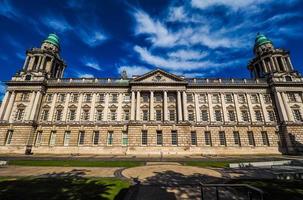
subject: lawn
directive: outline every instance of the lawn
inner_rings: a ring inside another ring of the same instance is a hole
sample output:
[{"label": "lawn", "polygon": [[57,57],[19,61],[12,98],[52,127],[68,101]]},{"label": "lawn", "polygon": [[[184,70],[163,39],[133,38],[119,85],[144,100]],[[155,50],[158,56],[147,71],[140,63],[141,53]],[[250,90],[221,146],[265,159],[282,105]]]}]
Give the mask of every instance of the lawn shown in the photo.
[{"label": "lawn", "polygon": [[21,178],[0,178],[0,199],[7,200],[34,200],[43,199],[62,200],[60,199],[69,200],[85,200],[89,199],[98,200],[103,200],[122,199],[130,185],[130,183],[126,181],[114,178],[88,178],[73,176],[64,177],[60,177],[44,178],[33,177]]},{"label": "lawn", "polygon": [[188,161],[184,162],[184,165],[188,166],[205,167],[212,167],[221,168],[228,167],[230,162],[231,161]]},{"label": "lawn", "polygon": [[30,166],[55,166],[76,167],[126,167],[126,168],[145,165],[144,164],[144,162],[136,161],[95,161],[75,160],[11,160],[10,162],[9,160],[9,165]]}]

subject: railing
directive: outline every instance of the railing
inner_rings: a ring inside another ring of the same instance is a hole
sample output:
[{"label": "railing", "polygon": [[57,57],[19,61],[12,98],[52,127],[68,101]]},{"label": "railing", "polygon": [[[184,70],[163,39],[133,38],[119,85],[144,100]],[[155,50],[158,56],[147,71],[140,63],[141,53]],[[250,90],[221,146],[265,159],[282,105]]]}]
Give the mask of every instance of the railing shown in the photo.
[{"label": "railing", "polygon": [[129,81],[128,79],[124,80],[126,79],[110,78],[62,78],[60,79],[51,79],[47,81],[50,83],[93,83],[110,84],[119,84],[128,83]]},{"label": "railing", "polygon": [[243,189],[243,188],[247,190],[247,199],[250,200],[256,199],[259,200],[263,200],[264,196],[264,192],[260,189],[249,185],[247,184],[200,184],[201,194],[201,200],[206,200],[205,195],[205,191],[204,193],[205,188],[215,188],[215,192],[216,200],[220,200],[219,189],[226,188],[224,189],[231,188],[236,188]]},{"label": "railing", "polygon": [[255,79],[257,80],[251,79],[220,79],[202,78],[195,78],[191,79],[187,79],[185,80],[192,84],[255,84],[266,83],[266,80],[260,79]]}]

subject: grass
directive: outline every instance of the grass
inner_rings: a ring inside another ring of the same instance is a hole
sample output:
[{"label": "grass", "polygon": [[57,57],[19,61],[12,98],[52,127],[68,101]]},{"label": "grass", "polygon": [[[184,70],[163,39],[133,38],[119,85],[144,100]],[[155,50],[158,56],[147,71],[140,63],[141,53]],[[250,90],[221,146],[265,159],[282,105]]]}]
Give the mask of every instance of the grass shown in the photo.
[{"label": "grass", "polygon": [[126,167],[126,168],[145,165],[144,164],[144,162],[136,161],[95,161],[75,160],[11,160],[10,162],[9,160],[9,165],[30,166],[54,166],[75,167]]},{"label": "grass", "polygon": [[125,193],[129,187],[130,183],[126,181],[114,178],[87,178],[72,176],[66,177],[38,178],[33,177],[21,178],[0,178],[0,199],[20,199],[29,200],[48,199],[57,200],[61,199],[70,200],[75,199],[80,200],[84,199],[101,200],[105,200],[122,199]]},{"label": "grass", "polygon": [[212,167],[221,168],[228,167],[230,162],[231,161],[188,161],[184,162],[184,165],[188,166],[205,167]]}]

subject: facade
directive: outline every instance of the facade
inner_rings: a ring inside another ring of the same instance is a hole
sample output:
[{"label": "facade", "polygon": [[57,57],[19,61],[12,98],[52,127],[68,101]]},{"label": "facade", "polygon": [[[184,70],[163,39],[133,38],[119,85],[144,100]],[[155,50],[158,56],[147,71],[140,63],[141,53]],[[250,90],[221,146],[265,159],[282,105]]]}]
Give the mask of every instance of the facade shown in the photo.
[{"label": "facade", "polygon": [[282,49],[274,48],[272,42],[263,35],[258,34],[255,43],[254,51],[255,57],[249,62],[248,67],[252,75],[252,79],[231,79],[185,78],[158,69],[142,75],[128,78],[125,71],[120,78],[62,78],[66,66],[60,55],[59,38],[54,34],[50,34],[46,40],[42,42],[41,48],[32,48],[26,52],[27,56],[23,67],[11,80],[6,82],[7,88],[0,110],[0,153],[68,154],[101,154],[130,155],[176,154],[180,155],[193,154],[267,154],[298,153],[303,152],[303,129],[302,124],[303,100],[303,78],[292,66],[288,51]]}]

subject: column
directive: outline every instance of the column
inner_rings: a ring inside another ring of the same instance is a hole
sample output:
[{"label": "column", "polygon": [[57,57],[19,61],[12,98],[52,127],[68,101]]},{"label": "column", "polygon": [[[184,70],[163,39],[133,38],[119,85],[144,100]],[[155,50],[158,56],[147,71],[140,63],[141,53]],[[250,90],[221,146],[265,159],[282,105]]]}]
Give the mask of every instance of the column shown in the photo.
[{"label": "column", "polygon": [[287,57],[287,60],[289,64],[289,66],[292,72],[294,69],[294,68],[290,59],[290,57]]},{"label": "column", "polygon": [[25,114],[25,115],[24,119],[26,120],[30,120],[30,116],[32,111],[33,106],[36,94],[36,93],[34,90],[31,94],[31,96],[29,104],[26,109]]},{"label": "column", "polygon": [[188,115],[187,104],[187,96],[185,91],[183,91],[183,98],[182,96],[183,100],[183,112],[184,116],[183,114],[184,120],[185,121],[189,120],[188,119]]},{"label": "column", "polygon": [[211,94],[209,93],[207,93],[208,100],[207,98],[208,102],[209,110],[209,120],[210,122],[214,121],[213,112],[213,108]]},{"label": "column", "polygon": [[44,70],[45,62],[46,56],[43,56],[42,61],[40,65],[40,69],[43,70]]},{"label": "column", "polygon": [[263,115],[264,122],[269,122],[269,121],[266,108],[264,107],[266,106],[264,102],[263,95],[262,94],[258,94],[258,96],[260,100],[261,107]]},{"label": "column", "polygon": [[150,91],[150,121],[153,121],[154,119],[154,92],[152,91]]},{"label": "column", "polygon": [[36,70],[38,71],[40,68],[41,63],[42,59],[40,55],[35,69]]},{"label": "column", "polygon": [[237,94],[233,93],[234,103],[235,108],[236,112],[237,120],[239,122],[243,121],[241,119],[241,113],[238,101]]},{"label": "column", "polygon": [[285,92],[281,92],[281,94],[284,106],[285,106],[287,116],[289,121],[294,121],[294,117],[292,113],[291,108],[290,108],[288,103],[288,99]]},{"label": "column", "polygon": [[131,100],[131,120],[135,120],[135,93],[136,92],[132,91]]},{"label": "column", "polygon": [[253,108],[252,109],[251,97],[250,99],[250,94],[246,93],[247,102],[249,110],[250,116],[251,121],[254,122],[256,121]]},{"label": "column", "polygon": [[8,103],[7,108],[5,112],[3,120],[9,120],[13,106],[15,99],[15,91],[13,91],[11,95]]},{"label": "column", "polygon": [[223,122],[229,121],[228,120],[226,106],[225,102],[224,93],[219,94],[221,95],[221,103],[223,115]]},{"label": "column", "polygon": [[53,117],[55,108],[55,106],[57,99],[58,94],[56,92],[53,97],[51,106],[49,114],[48,121],[53,121]]},{"label": "column", "polygon": [[277,57],[275,55],[274,59],[276,66],[276,71],[280,71],[279,62],[278,64]]},{"label": "column", "polygon": [[202,121],[201,120],[199,105],[199,98],[197,93],[194,93],[195,102],[195,106],[196,120],[198,122]]},{"label": "column", "polygon": [[282,97],[280,92],[276,92],[274,93],[275,97],[275,101],[277,105],[278,114],[279,114],[281,122],[282,121],[288,121],[288,117],[286,113],[285,107],[283,102]]},{"label": "column", "polygon": [[65,67],[62,68],[64,69],[62,69],[60,78],[63,78],[65,69]]},{"label": "column", "polygon": [[29,56],[29,63],[27,69],[28,70],[32,70],[34,59],[35,61],[35,57],[33,56]]},{"label": "column", "polygon": [[35,120],[35,119],[37,115],[38,112],[39,114],[39,105],[41,101],[41,97],[42,97],[41,91],[38,91],[35,96],[35,100],[33,106],[30,117],[30,120]]},{"label": "column", "polygon": [[136,120],[139,121],[140,119],[140,105],[141,101],[140,96],[140,91],[137,91],[136,107]]},{"label": "column", "polygon": [[271,71],[273,71],[271,72],[276,71],[276,67],[274,61],[272,57],[270,57],[271,65],[272,67]]},{"label": "column", "polygon": [[122,108],[123,94],[121,93],[119,93],[118,100],[117,116],[117,121],[121,121],[122,119]]},{"label": "column", "polygon": [[267,73],[268,72],[266,64],[263,58],[262,61],[262,62],[264,73]]},{"label": "column", "polygon": [[0,110],[0,120],[4,119],[3,118],[3,116],[5,112],[5,108],[7,107],[8,101],[10,98],[10,92],[8,91],[6,91],[5,95],[2,102]]},{"label": "column", "polygon": [[109,93],[106,93],[105,96],[105,103],[104,107],[105,105],[104,110],[104,118],[103,116],[104,121],[107,121],[108,119],[108,111],[109,107],[108,109],[109,105]]},{"label": "column", "polygon": [[79,98],[76,114],[76,121],[80,121],[81,117],[81,113],[82,109],[81,106],[82,108],[83,94],[82,92],[79,97]]},{"label": "column", "polygon": [[281,56],[280,58],[283,66],[283,70],[286,71],[287,71],[286,64],[284,57]]},{"label": "column", "polygon": [[93,93],[92,97],[92,101],[91,105],[90,114],[89,121],[94,121],[95,111],[95,107],[97,94],[95,93]]},{"label": "column", "polygon": [[70,99],[70,93],[67,93],[67,95],[65,101],[63,112],[62,121],[66,121],[67,117],[68,110],[68,106]]},{"label": "column", "polygon": [[167,103],[167,91],[164,91],[164,99],[163,97],[164,101],[163,103],[164,107],[164,121],[167,121],[168,120],[168,116]]},{"label": "column", "polygon": [[26,69],[28,65],[29,56],[26,56],[26,58],[23,66],[23,70],[27,70]]},{"label": "column", "polygon": [[177,110],[178,116],[178,120],[180,123],[183,119],[182,118],[182,108],[181,99],[181,95],[180,91],[177,91],[177,106],[178,112]]}]

